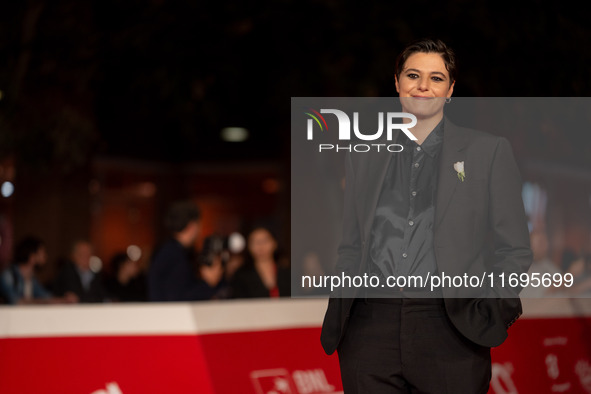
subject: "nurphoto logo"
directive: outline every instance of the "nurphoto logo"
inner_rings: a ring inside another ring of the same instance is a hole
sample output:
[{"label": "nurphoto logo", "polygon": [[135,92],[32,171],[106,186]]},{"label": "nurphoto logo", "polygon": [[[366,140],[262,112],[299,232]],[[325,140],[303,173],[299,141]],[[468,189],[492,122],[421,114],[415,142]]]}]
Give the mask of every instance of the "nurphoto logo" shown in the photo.
[{"label": "nurphoto logo", "polygon": [[[375,141],[381,138],[385,129],[387,141],[393,141],[393,130],[400,130],[409,138],[414,141],[418,139],[408,130],[416,125],[417,121],[415,115],[403,112],[378,112],[377,116],[378,120],[378,127],[377,131],[368,134],[360,132],[359,121],[359,112],[353,112],[353,119],[352,126],[349,116],[343,111],[336,109],[320,109],[320,112],[310,108],[304,112],[309,117],[307,120],[307,140],[314,140],[314,128],[318,129],[322,132],[328,132],[328,125],[325,118],[322,114],[331,114],[335,116],[338,123],[338,141],[350,141],[352,137],[351,128],[353,131],[353,135],[358,139],[362,141]],[[403,146],[399,144],[371,143],[353,144],[343,145],[335,144],[321,143],[319,146],[319,152],[328,151],[368,152],[374,150],[378,152],[385,149],[389,152],[399,152],[403,150]],[[411,121],[407,123],[397,123],[393,121],[401,119],[407,119]]]}]

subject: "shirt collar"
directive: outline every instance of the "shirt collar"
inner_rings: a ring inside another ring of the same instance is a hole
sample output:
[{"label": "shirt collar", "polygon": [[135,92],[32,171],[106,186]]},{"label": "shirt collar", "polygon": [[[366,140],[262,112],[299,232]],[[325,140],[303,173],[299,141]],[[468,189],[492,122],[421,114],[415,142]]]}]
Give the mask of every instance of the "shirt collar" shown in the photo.
[{"label": "shirt collar", "polygon": [[[441,148],[443,140],[444,122],[444,117],[441,120],[430,133],[420,146],[421,146],[422,150],[426,153],[431,157],[435,157],[439,152]],[[419,146],[415,141],[408,140],[412,145],[414,147]]]}]

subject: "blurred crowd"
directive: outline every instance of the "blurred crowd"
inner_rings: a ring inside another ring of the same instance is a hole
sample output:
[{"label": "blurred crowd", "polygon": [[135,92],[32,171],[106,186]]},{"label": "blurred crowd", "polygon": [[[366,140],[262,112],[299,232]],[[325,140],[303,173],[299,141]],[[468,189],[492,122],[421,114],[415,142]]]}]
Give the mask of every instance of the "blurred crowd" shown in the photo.
[{"label": "blurred crowd", "polygon": [[29,235],[15,244],[12,264],[0,274],[0,301],[5,304],[64,304],[81,303],[163,301],[190,301],[235,298],[255,298],[291,296],[291,279],[289,261],[280,255],[277,238],[267,226],[255,226],[244,236],[238,232],[227,236],[211,235],[204,240],[201,250],[197,251],[195,247],[200,231],[200,210],[193,202],[181,201],[171,205],[166,215],[165,222],[168,238],[155,248],[146,269],[129,251],[122,251],[113,256],[107,270],[102,270],[100,260],[95,257],[92,243],[84,239],[74,241],[66,259],[60,261],[58,270],[52,282],[42,284],[37,278],[37,272],[49,261],[43,239]]},{"label": "blurred crowd", "polygon": [[[170,205],[164,221],[169,237],[156,247],[147,265],[141,264],[130,250],[117,252],[103,270],[91,242],[83,239],[74,241],[65,259],[59,260],[57,273],[51,282],[41,283],[36,275],[49,260],[43,240],[29,235],[15,243],[12,263],[0,273],[0,303],[16,305],[23,304],[58,304],[114,302],[173,301],[189,301],[238,298],[282,297],[291,295],[291,273],[289,260],[281,255],[277,238],[268,226],[255,226],[245,235],[235,233],[225,236],[211,235],[205,239],[200,250],[195,249],[196,241],[200,234],[200,210],[193,202],[181,201]],[[548,297],[591,297],[591,254],[565,249],[558,259],[551,259],[548,236],[544,230],[533,230],[530,237],[534,260],[529,273],[572,275],[572,285],[526,287],[520,295],[529,298]]]},{"label": "blurred crowd", "polygon": [[529,298],[554,297],[591,297],[591,254],[580,251],[576,251],[569,249],[564,249],[561,254],[559,261],[556,262],[551,259],[548,235],[545,230],[533,230],[530,235],[530,243],[533,254],[533,261],[528,274],[536,273],[550,277],[558,274],[563,278],[572,278],[572,281],[565,281],[559,286],[536,286],[530,285],[524,288],[520,295]]}]

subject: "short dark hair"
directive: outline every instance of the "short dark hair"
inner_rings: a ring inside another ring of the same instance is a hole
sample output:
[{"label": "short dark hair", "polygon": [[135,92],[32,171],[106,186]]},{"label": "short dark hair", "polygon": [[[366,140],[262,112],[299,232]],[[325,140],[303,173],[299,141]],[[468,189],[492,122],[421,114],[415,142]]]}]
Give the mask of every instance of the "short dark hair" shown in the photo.
[{"label": "short dark hair", "polygon": [[69,253],[72,254],[76,251],[77,247],[82,244],[87,244],[91,246],[92,246],[91,242],[88,239],[84,238],[79,238],[72,242],[70,245]]},{"label": "short dark hair", "polygon": [[396,77],[399,79],[403,69],[404,65],[410,56],[416,53],[435,53],[440,54],[445,64],[446,70],[448,71],[450,79],[450,87],[455,80],[457,73],[457,63],[454,51],[442,41],[438,39],[435,40],[431,39],[421,39],[413,42],[406,46],[398,56],[396,61],[395,70]]},{"label": "short dark hair", "polygon": [[200,218],[200,211],[196,204],[190,201],[177,201],[170,206],[165,218],[165,224],[168,231],[174,234],[180,232],[185,229],[189,222],[199,220]]},{"label": "short dark hair", "polygon": [[258,231],[266,231],[277,244],[277,248],[273,254],[273,258],[277,264],[281,258],[281,254],[278,239],[275,233],[272,229],[270,225],[260,222],[261,223],[256,223],[248,230],[246,238],[247,244],[243,251],[244,255],[244,265],[249,267],[254,266],[254,261],[253,257],[250,252],[248,246],[248,242],[253,234]]},{"label": "short dark hair", "polygon": [[31,255],[38,252],[40,248],[44,246],[44,242],[40,238],[32,236],[27,236],[20,241],[15,247],[14,258],[16,264],[21,265],[27,263]]},{"label": "short dark hair", "polygon": [[119,271],[123,265],[125,263],[131,260],[128,255],[124,252],[120,252],[115,255],[111,260],[110,268],[113,275],[114,276],[118,275]]}]

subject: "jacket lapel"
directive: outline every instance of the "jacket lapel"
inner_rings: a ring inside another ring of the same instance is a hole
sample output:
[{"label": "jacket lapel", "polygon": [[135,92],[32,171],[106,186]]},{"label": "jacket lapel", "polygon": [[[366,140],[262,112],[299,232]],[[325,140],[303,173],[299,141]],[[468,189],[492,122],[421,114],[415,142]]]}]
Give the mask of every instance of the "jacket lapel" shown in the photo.
[{"label": "jacket lapel", "polygon": [[[465,148],[467,144],[467,140],[461,130],[446,117],[444,127],[444,137],[439,166],[439,174],[435,212],[435,230],[441,222],[459,181],[453,165],[459,161],[465,161]],[[357,201],[366,200],[366,204],[358,204],[360,223],[363,223],[363,236],[367,237],[371,230],[377,204],[388,166],[393,155],[398,153],[390,153],[382,152],[369,155],[367,160],[360,160],[360,170],[356,174],[362,178],[357,180],[356,187]],[[396,141],[396,132],[392,141]]]},{"label": "jacket lapel", "polygon": [[442,150],[439,165],[439,175],[435,211],[435,224],[434,229],[436,229],[441,222],[444,216],[455,191],[457,185],[460,181],[453,164],[457,162],[465,161],[465,153],[464,148],[466,147],[467,141],[462,131],[455,125],[446,118],[444,126],[444,136]]},{"label": "jacket lapel", "polygon": [[[359,207],[358,217],[363,226],[362,232],[362,236],[368,237],[370,233],[378,200],[392,155],[399,154],[381,150],[379,153],[368,154],[367,160],[360,160],[360,170],[357,175],[363,177],[357,181],[356,184],[357,201],[364,201],[365,203],[356,205]],[[387,143],[392,143],[397,140],[399,132],[394,131],[392,140]]]}]

